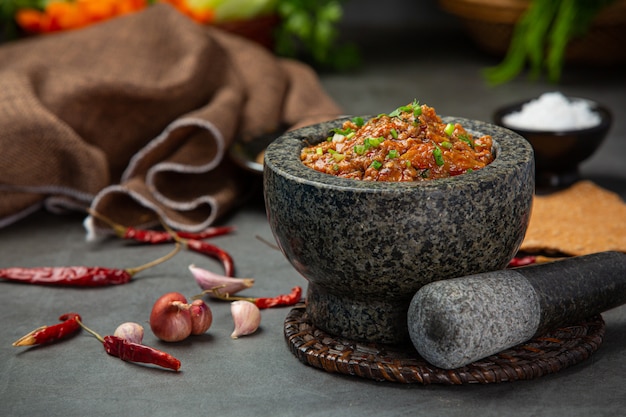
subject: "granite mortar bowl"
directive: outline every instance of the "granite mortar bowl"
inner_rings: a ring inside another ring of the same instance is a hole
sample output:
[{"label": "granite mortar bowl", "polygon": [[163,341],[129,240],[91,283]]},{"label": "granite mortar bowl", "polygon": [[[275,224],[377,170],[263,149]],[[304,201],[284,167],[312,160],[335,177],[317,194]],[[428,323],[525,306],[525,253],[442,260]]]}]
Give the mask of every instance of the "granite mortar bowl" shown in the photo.
[{"label": "granite mortar bowl", "polygon": [[541,130],[534,130],[508,126],[503,120],[506,115],[520,111],[524,105],[533,99],[518,102],[498,108],[493,115],[494,123],[517,133],[530,142],[535,152],[536,168],[536,182],[538,187],[546,188],[555,187],[566,187],[579,180],[579,165],[594,154],[606,137],[612,124],[612,115],[609,109],[598,103],[587,99],[572,97],[567,98],[574,101],[583,100],[589,103],[590,108],[600,116],[600,124],[589,128],[557,131]]},{"label": "granite mortar bowl", "polygon": [[263,184],[267,215],[272,232],[283,253],[296,270],[308,281],[306,312],[315,326],[331,334],[356,341],[398,344],[408,342],[407,312],[412,297],[423,285],[435,281],[504,268],[519,248],[528,224],[534,187],[534,162],[532,146],[520,136],[506,129],[482,122],[459,118],[443,117],[444,122],[459,122],[473,135],[490,134],[494,140],[495,160],[485,168],[451,178],[412,183],[363,181],[336,177],[307,168],[300,160],[301,148],[326,140],[331,129],[340,126],[345,119],[322,123],[286,133],[270,144],[265,153]]}]

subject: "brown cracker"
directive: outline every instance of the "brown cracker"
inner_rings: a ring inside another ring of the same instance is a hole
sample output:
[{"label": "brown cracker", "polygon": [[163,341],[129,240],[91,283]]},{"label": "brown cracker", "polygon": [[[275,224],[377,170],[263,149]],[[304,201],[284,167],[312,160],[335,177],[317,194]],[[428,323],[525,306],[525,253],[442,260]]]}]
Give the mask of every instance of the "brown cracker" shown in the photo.
[{"label": "brown cracker", "polygon": [[564,190],[545,196],[535,196],[529,226],[520,250],[526,252],[534,253],[543,252],[555,252],[570,255],[583,255],[598,252],[612,250],[626,252],[626,203],[615,193],[602,188],[590,181],[581,181]]}]

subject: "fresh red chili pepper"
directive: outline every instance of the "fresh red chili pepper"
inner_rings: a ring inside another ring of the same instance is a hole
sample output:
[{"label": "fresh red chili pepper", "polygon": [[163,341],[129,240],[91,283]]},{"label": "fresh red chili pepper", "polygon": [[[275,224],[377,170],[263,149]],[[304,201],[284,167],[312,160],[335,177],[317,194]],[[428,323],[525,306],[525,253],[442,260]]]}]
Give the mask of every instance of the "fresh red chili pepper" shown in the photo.
[{"label": "fresh red chili pepper", "polygon": [[290,306],[294,305],[300,301],[302,293],[302,288],[296,285],[289,294],[282,294],[275,297],[267,298],[258,298],[254,299],[254,303],[258,308],[263,309],[275,307],[280,306]]},{"label": "fresh red chili pepper", "polygon": [[126,341],[126,340],[116,336],[108,335],[103,338],[104,349],[110,355],[117,357],[123,361],[154,364],[161,367],[178,371],[181,366],[180,360],[165,352],[143,345]]},{"label": "fresh red chili pepper", "polygon": [[169,259],[175,255],[180,249],[180,245],[177,244],[174,250],[165,256],[138,267],[125,269],[99,267],[95,266],[42,267],[33,267],[29,268],[15,267],[0,269],[0,278],[11,281],[18,282],[35,284],[61,286],[92,287],[98,287],[124,284],[130,281],[135,274],[146,269]]},{"label": "fresh red chili pepper", "polygon": [[42,326],[30,332],[13,343],[13,346],[29,346],[50,343],[66,338],[76,333],[81,327],[79,323],[81,319],[80,315],[73,313],[67,313],[60,316],[59,320],[63,322],[49,326]]},{"label": "fresh red chili pepper", "polygon": [[224,250],[216,246],[200,240],[192,239],[181,239],[180,241],[189,249],[195,252],[203,254],[217,259],[221,262],[224,269],[224,275],[228,277],[234,277],[235,270],[234,261],[230,254]]}]

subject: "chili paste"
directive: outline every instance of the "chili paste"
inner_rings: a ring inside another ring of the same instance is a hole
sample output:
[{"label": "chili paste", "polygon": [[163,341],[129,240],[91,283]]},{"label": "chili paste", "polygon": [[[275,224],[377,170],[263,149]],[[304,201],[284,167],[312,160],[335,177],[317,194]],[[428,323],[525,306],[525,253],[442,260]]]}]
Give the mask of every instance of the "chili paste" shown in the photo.
[{"label": "chili paste", "polygon": [[444,123],[432,107],[415,102],[402,106],[388,114],[382,114],[372,118],[366,122],[357,117],[343,123],[341,128],[333,129],[331,136],[319,144],[306,147],[301,151],[301,160],[305,165],[318,171],[341,177],[373,181],[419,181],[450,177],[481,169],[493,161],[492,138],[488,135],[475,138],[459,124]]}]

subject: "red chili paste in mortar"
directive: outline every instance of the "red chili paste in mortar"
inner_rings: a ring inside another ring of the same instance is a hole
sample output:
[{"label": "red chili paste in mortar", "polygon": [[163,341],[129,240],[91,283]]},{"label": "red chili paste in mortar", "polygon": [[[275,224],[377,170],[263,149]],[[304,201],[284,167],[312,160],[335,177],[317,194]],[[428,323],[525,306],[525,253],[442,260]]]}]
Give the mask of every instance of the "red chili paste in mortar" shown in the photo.
[{"label": "red chili paste in mortar", "polygon": [[401,107],[388,114],[383,114],[364,122],[360,117],[344,122],[342,128],[332,130],[333,135],[322,143],[304,148],[301,152],[301,160],[305,165],[318,171],[341,177],[373,181],[419,181],[450,177],[481,169],[493,161],[492,138],[488,135],[475,138],[459,124],[444,124],[433,108],[415,102]]}]

